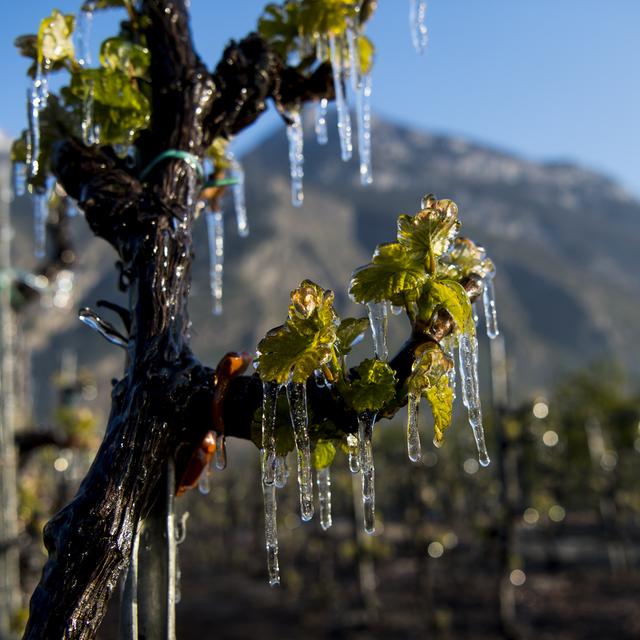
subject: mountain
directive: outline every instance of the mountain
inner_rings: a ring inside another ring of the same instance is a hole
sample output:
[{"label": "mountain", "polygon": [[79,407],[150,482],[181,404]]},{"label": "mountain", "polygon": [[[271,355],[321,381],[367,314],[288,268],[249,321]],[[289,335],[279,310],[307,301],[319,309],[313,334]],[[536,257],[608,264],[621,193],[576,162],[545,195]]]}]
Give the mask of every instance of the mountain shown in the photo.
[{"label": "mountain", "polygon": [[[217,319],[210,314],[205,221],[199,221],[195,241],[196,257],[191,308],[194,348],[204,361],[213,364],[226,350],[254,350],[258,339],[285,318],[289,291],[306,277],[335,290],[338,309],[343,314],[363,314],[345,294],[352,269],[367,262],[377,243],[393,240],[398,213],[416,213],[422,195],[429,192],[458,202],[463,233],[485,246],[497,267],[496,286],[499,321],[506,337],[512,391],[518,399],[545,392],[562,373],[604,357],[618,362],[633,375],[639,373],[640,349],[636,338],[640,317],[637,246],[640,235],[640,203],[606,176],[566,163],[538,163],[466,140],[414,131],[388,122],[374,122],[374,184],[360,187],[356,161],[341,163],[335,133],[328,146],[317,146],[308,125],[305,140],[305,203],[301,209],[291,207],[286,134],[279,130],[243,159],[247,180],[247,201],[251,231],[248,239],[238,239],[230,200],[226,212],[225,286],[224,315]],[[110,378],[120,375],[122,354],[79,323],[71,311],[30,309],[24,321],[27,344],[33,355],[37,402],[43,415],[55,396],[48,379],[59,364],[63,350],[76,349],[80,363],[97,374],[100,406],[107,407]],[[104,241],[92,239],[80,217],[76,225],[80,260],[76,278],[76,308],[103,298],[123,300],[115,287],[114,254]],[[31,220],[26,199],[20,198],[14,203],[15,253],[21,266],[30,267]],[[399,346],[408,328],[402,318],[392,318],[391,345]],[[486,363],[487,349],[483,339],[480,353]]]}]

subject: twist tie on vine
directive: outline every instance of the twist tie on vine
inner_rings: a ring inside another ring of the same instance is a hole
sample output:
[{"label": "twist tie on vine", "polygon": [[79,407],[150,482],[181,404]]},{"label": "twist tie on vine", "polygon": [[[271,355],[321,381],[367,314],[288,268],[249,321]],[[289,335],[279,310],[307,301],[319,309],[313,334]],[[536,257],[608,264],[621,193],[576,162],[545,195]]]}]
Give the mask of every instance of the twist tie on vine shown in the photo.
[{"label": "twist tie on vine", "polygon": [[210,180],[205,182],[204,188],[219,187],[230,186],[234,185],[239,184],[239,180],[235,178],[223,178],[221,179],[216,179]]},{"label": "twist tie on vine", "polygon": [[174,149],[170,149],[161,153],[152,160],[140,174],[140,179],[144,180],[158,164],[167,159],[172,158],[183,160],[188,166],[195,170],[200,178],[204,178],[204,172],[202,163],[198,157],[190,152]]}]

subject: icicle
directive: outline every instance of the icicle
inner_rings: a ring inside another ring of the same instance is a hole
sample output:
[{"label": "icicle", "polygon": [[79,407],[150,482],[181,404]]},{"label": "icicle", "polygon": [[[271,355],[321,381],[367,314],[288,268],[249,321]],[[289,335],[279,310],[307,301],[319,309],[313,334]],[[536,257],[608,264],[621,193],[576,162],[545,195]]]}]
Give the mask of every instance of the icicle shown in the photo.
[{"label": "icicle", "polygon": [[45,192],[37,192],[33,194],[33,211],[34,233],[34,253],[36,258],[40,259],[45,256],[46,240],[46,221],[49,213],[48,206],[48,194]]},{"label": "icicle", "polygon": [[82,322],[98,333],[111,343],[126,349],[128,343],[127,339],[123,336],[109,323],[104,320],[90,308],[86,307],[79,310],[78,318]]},{"label": "icicle", "polygon": [[300,495],[301,519],[308,522],[313,516],[314,511],[313,498],[313,480],[312,475],[310,442],[308,430],[308,419],[307,410],[306,387],[304,383],[289,382],[287,386],[287,393],[296,446],[298,465],[298,480]]},{"label": "icicle", "polygon": [[497,313],[495,301],[495,294],[493,280],[493,274],[488,274],[484,279],[483,302],[487,336],[491,339],[495,339],[499,334],[497,319]]},{"label": "icicle", "polygon": [[480,464],[485,467],[489,465],[490,461],[486,447],[482,422],[478,375],[478,368],[477,340],[475,335],[462,334],[459,339],[459,350],[458,348],[463,403],[468,408],[468,418],[477,446]]},{"label": "icicle", "polygon": [[275,485],[278,489],[282,489],[286,486],[289,476],[289,470],[286,458],[286,456],[277,456],[275,459]]},{"label": "icicle", "polygon": [[353,434],[348,434],[347,437],[348,457],[349,467],[351,473],[357,473],[360,471],[359,454],[359,443],[357,435]]},{"label": "icicle", "polygon": [[82,138],[85,145],[88,146],[99,144],[100,140],[100,132],[99,128],[94,122],[94,90],[93,83],[90,83],[83,101],[82,108],[83,115],[81,125]]},{"label": "icicle", "polygon": [[205,214],[206,218],[208,236],[209,252],[209,265],[210,287],[211,293],[213,300],[213,314],[218,315],[222,314],[223,274],[224,248],[224,227],[223,212],[207,210]]},{"label": "icicle", "polygon": [[412,41],[414,47],[417,52],[421,54],[425,51],[428,41],[428,30],[426,24],[426,11],[427,9],[426,0],[410,0],[410,25]]},{"label": "icicle", "polygon": [[405,309],[401,306],[390,305],[390,309],[392,314],[397,316],[401,314],[404,310]]},{"label": "icicle", "polygon": [[238,181],[232,187],[233,198],[238,234],[242,237],[247,237],[249,234],[248,220],[246,207],[245,188],[245,176],[243,168],[239,161],[231,155],[230,158],[230,177]]},{"label": "icicle", "polygon": [[367,303],[367,307],[374,345],[374,349],[376,357],[385,362],[388,358],[387,334],[388,318],[388,313],[389,305],[385,300],[381,302],[373,302]]},{"label": "icicle", "polygon": [[409,459],[414,462],[418,462],[421,458],[421,447],[418,423],[420,394],[408,393],[408,410],[407,433],[407,446]]},{"label": "icicle", "polygon": [[224,434],[217,434],[216,437],[215,461],[215,465],[218,470],[222,470],[226,469],[227,464],[226,443],[226,439]]},{"label": "icicle", "polygon": [[328,101],[325,97],[316,103],[315,124],[315,131],[318,144],[324,145],[328,143],[327,115],[328,107]]},{"label": "icicle", "polygon": [[361,85],[357,95],[356,107],[358,122],[358,142],[360,166],[360,172],[361,184],[366,185],[373,183],[371,156],[371,96],[372,90],[370,74],[366,74],[362,79]]},{"label": "icicle", "polygon": [[78,15],[76,27],[75,31],[76,35],[76,55],[78,64],[82,67],[86,67],[91,65],[91,35],[93,20],[94,3],[85,3]]},{"label": "icicle", "polygon": [[341,151],[341,157],[343,161],[348,161],[352,155],[352,132],[350,115],[348,106],[346,100],[343,82],[343,73],[342,52],[339,53],[334,35],[329,36],[330,57],[334,83],[336,105],[338,120],[338,129]]},{"label": "icicle", "polygon": [[42,64],[38,62],[35,78],[32,85],[30,93],[30,132],[29,174],[32,178],[38,175],[40,168],[39,163],[41,134],[40,125],[40,114],[46,108],[49,94],[48,89],[48,81],[46,76],[43,71]]},{"label": "icicle", "polygon": [[27,167],[25,163],[21,162],[14,162],[13,165],[12,178],[12,182],[14,197],[20,197],[25,195],[26,191],[26,187]]},{"label": "icicle", "polygon": [[473,320],[476,327],[476,329],[479,323],[478,306],[478,305],[477,301],[473,301],[472,308]]},{"label": "icicle", "polygon": [[262,437],[261,456],[262,482],[267,485],[273,484],[275,480],[276,466],[277,459],[276,454],[276,439],[275,428],[278,390],[279,388],[278,384],[274,382],[264,382],[263,387],[262,420]]},{"label": "icicle", "polygon": [[362,495],[364,515],[364,529],[366,533],[372,534],[375,530],[375,489],[374,482],[375,474],[373,457],[372,440],[373,427],[375,423],[376,415],[372,413],[364,413],[359,415],[359,462],[362,484]]},{"label": "icicle", "polygon": [[303,130],[299,109],[288,113],[293,123],[287,126],[287,135],[289,147],[289,153],[291,186],[292,202],[293,206],[298,207],[302,205],[304,197],[303,190],[303,177],[304,173],[303,166],[304,159]]},{"label": "icicle", "polygon": [[456,378],[455,351],[456,341],[455,334],[452,332],[442,340],[441,344],[446,354],[452,363],[452,367],[447,371],[448,382],[453,394],[454,401],[456,397]]},{"label": "icicle", "polygon": [[278,557],[277,518],[276,488],[274,484],[269,485],[262,483],[264,503],[265,521],[265,537],[267,556],[267,562],[269,581],[270,586],[277,586],[280,582],[280,578]]},{"label": "icicle", "polygon": [[207,495],[210,493],[211,485],[210,479],[211,475],[211,467],[209,463],[202,472],[199,478],[198,484],[198,488],[199,492],[203,495]]},{"label": "icicle", "polygon": [[316,481],[318,489],[318,493],[320,513],[320,521],[322,529],[326,530],[331,527],[332,523],[331,504],[331,490],[330,467],[327,466],[319,470],[318,469]]},{"label": "icicle", "polygon": [[361,184],[365,185],[372,184],[371,165],[371,74],[361,75],[360,60],[357,40],[358,34],[354,28],[348,27],[346,33],[348,46],[351,84],[356,97],[356,112]]}]

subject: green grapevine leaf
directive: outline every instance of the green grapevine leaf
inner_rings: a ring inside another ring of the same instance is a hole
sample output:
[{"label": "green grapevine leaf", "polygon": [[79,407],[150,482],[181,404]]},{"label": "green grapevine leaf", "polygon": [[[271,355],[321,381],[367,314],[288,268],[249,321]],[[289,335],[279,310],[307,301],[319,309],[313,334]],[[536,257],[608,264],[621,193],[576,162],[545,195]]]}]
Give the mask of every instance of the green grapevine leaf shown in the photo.
[{"label": "green grapevine leaf", "polygon": [[385,362],[375,359],[365,359],[354,371],[355,377],[346,390],[345,396],[347,401],[352,408],[359,413],[366,411],[378,411],[388,402],[395,397],[397,380],[393,369]]},{"label": "green grapevine leaf", "polygon": [[434,434],[436,443],[440,444],[443,440],[445,430],[450,426],[452,418],[453,396],[453,391],[446,376],[442,376],[438,381],[436,385],[427,389],[425,395],[430,404],[434,420]]},{"label": "green grapevine leaf", "polygon": [[72,39],[72,35],[75,23],[75,18],[72,14],[66,15],[57,10],[53,10],[52,14],[41,21],[37,38],[37,62],[45,67],[51,63],[74,58],[74,48]]},{"label": "green grapevine leaf", "polygon": [[292,291],[288,318],[285,324],[270,331],[259,343],[258,371],[263,380],[284,384],[290,379],[295,382],[305,382],[315,371],[331,359],[336,338],[336,316],[333,306],[333,292],[324,290],[313,282],[305,280],[296,290]]},{"label": "green grapevine leaf", "polygon": [[411,298],[417,297],[418,290],[428,279],[427,273],[421,264],[399,243],[389,243],[378,246],[371,263],[359,268],[354,272],[350,286],[350,294],[355,301],[362,303],[387,300],[397,304],[402,304],[405,295]]},{"label": "green grapevine leaf", "polygon": [[436,258],[445,253],[449,247],[452,239],[459,229],[458,212],[457,206],[450,199],[438,200],[430,195],[423,198],[423,205],[424,209],[414,216],[404,214],[398,217],[398,229],[397,234],[398,242],[410,252],[416,254],[418,260],[422,260],[431,253]]},{"label": "green grapevine leaf", "polygon": [[369,326],[369,322],[367,318],[345,318],[340,323],[336,331],[339,348],[341,354],[346,355],[350,352],[353,345],[358,342],[367,331]]},{"label": "green grapevine leaf", "polygon": [[408,392],[417,395],[423,394],[425,390],[437,385],[441,377],[445,375],[453,366],[453,362],[449,359],[440,346],[434,342],[429,342],[423,346],[416,352],[414,361],[412,367],[412,372],[407,381]]},{"label": "green grapevine leaf", "polygon": [[492,261],[487,257],[484,249],[476,244],[468,238],[458,237],[455,240],[450,251],[441,258],[438,268],[439,272],[445,277],[458,280],[466,277],[472,274],[476,274],[482,278],[495,272],[495,267]]},{"label": "green grapevine leaf", "polygon": [[150,52],[146,48],[119,37],[113,37],[106,40],[102,43],[100,54],[100,63],[106,69],[113,71],[118,71],[126,75],[130,78],[146,78],[148,69],[150,64]]},{"label": "green grapevine leaf", "polygon": [[312,464],[317,469],[325,468],[331,465],[336,455],[336,445],[330,440],[324,440],[320,439],[315,444],[315,446],[312,452]]},{"label": "green grapevine leaf", "polygon": [[418,301],[418,317],[428,323],[436,310],[445,309],[452,317],[460,332],[475,333],[475,328],[471,303],[465,289],[457,282],[447,279],[437,279],[432,281],[425,286]]}]

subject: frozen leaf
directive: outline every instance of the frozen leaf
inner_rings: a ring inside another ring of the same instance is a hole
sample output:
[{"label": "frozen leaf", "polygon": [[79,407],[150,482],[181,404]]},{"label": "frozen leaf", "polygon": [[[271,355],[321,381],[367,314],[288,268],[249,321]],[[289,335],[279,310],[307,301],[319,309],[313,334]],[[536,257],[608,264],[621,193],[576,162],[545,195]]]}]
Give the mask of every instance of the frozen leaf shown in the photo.
[{"label": "frozen leaf", "polygon": [[46,66],[51,62],[55,62],[74,58],[74,48],[72,36],[76,18],[72,15],[66,15],[55,9],[51,15],[41,21],[37,37],[38,63]]},{"label": "frozen leaf", "polygon": [[150,54],[149,50],[142,46],[133,43],[123,38],[113,37],[106,40],[102,43],[100,54],[100,62],[103,67],[115,71],[119,71],[125,74],[131,78],[145,78],[150,64]]},{"label": "frozen leaf", "polygon": [[315,444],[312,454],[312,463],[315,469],[322,469],[332,464],[336,454],[336,446],[331,440],[318,440]]},{"label": "frozen leaf", "polygon": [[464,287],[455,281],[446,279],[439,279],[431,282],[424,288],[418,304],[419,317],[428,323],[436,310],[445,309],[452,317],[460,332],[475,332],[475,327],[471,303]]},{"label": "frozen leaf", "polygon": [[389,243],[378,246],[371,263],[359,268],[354,272],[350,285],[349,293],[355,301],[363,303],[372,301],[379,302],[385,300],[390,301],[394,304],[403,303],[403,296],[417,297],[417,290],[426,282],[428,277],[422,265],[399,243]]},{"label": "frozen leaf", "polygon": [[445,429],[450,425],[452,417],[453,397],[453,391],[449,383],[447,376],[441,376],[436,385],[427,389],[424,395],[430,404],[434,420],[434,436],[435,440],[438,444],[442,442]]},{"label": "frozen leaf", "polygon": [[437,343],[433,342],[428,342],[416,351],[415,358],[412,368],[412,372],[407,381],[408,392],[419,395],[426,389],[438,385],[441,378],[446,375],[453,365],[452,361]]},{"label": "frozen leaf", "polygon": [[449,278],[459,280],[473,274],[477,275],[483,278],[496,271],[492,261],[487,257],[484,249],[476,244],[468,238],[459,237],[455,239],[449,252],[442,256],[439,266],[439,272]]},{"label": "frozen leaf", "polygon": [[339,347],[340,353],[344,355],[348,354],[353,346],[361,340],[365,334],[369,326],[369,322],[367,318],[345,318],[340,323],[336,330],[337,339]]},{"label": "frozen leaf", "polygon": [[345,395],[348,403],[357,413],[370,412],[377,412],[388,402],[395,397],[395,386],[397,382],[393,369],[386,363],[377,359],[365,359],[354,371],[354,379],[349,385]]},{"label": "frozen leaf", "polygon": [[422,261],[430,254],[436,258],[445,253],[459,228],[458,213],[457,206],[450,199],[438,200],[430,196],[423,198],[424,209],[414,216],[404,214],[398,217],[398,228],[397,232],[398,242],[410,252],[416,255],[416,259]]},{"label": "frozen leaf", "polygon": [[288,318],[284,325],[271,330],[259,344],[258,372],[264,381],[274,381],[283,384],[291,380],[295,382],[304,382],[319,368],[331,358],[336,337],[336,316],[333,306],[333,292],[324,290],[313,282],[306,280],[296,290],[292,291]]}]

